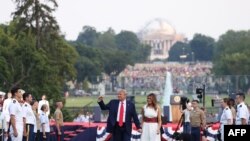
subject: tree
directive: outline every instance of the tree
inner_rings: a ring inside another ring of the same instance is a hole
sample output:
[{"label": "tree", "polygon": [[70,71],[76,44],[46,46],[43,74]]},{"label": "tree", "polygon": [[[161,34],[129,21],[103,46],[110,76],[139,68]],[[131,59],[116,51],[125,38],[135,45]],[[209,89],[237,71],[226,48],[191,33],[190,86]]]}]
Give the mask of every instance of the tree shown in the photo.
[{"label": "tree", "polygon": [[114,48],[112,49],[116,48],[115,38],[115,34],[113,30],[113,29],[110,28],[109,30],[100,35],[99,36],[94,42],[94,45],[92,46],[100,48],[104,48],[108,49],[109,48]]},{"label": "tree", "polygon": [[147,60],[151,50],[151,47],[147,45],[141,44],[138,38],[135,33],[128,31],[121,31],[120,33],[116,35],[116,42],[118,49],[123,51],[127,52],[127,53],[130,57],[132,62],[134,63],[139,62],[145,62]]},{"label": "tree", "polygon": [[84,44],[84,45],[93,46],[95,41],[96,41],[99,35],[94,27],[88,26],[84,26],[82,30],[82,32],[80,32],[77,38],[76,42]]},{"label": "tree", "polygon": [[216,45],[215,52],[215,56],[213,61],[214,65],[213,70],[215,74],[220,75],[231,75],[231,81],[236,87],[237,85],[236,90],[241,90],[246,93],[249,89],[249,82],[250,78],[249,74],[250,66],[247,64],[250,64],[249,55],[250,57],[250,30],[246,31],[235,31],[231,30],[225,33],[226,34],[221,35]]},{"label": "tree", "polygon": [[77,81],[80,82],[84,81],[87,78],[92,76],[96,76],[101,74],[101,69],[96,66],[94,62],[90,60],[90,59],[83,56],[81,56],[79,60],[77,62],[75,68],[76,66],[77,72]]},{"label": "tree", "polygon": [[[63,39],[59,40],[56,40],[55,48],[58,48],[50,52],[47,52],[43,49],[37,49],[35,45],[35,40],[33,33],[19,32],[17,37],[15,28],[16,26],[14,21],[9,26],[5,26],[0,29],[0,39],[4,39],[0,43],[0,67],[4,69],[0,70],[3,75],[0,79],[4,84],[4,90],[8,91],[15,86],[20,86],[26,90],[32,93],[35,97],[39,97],[45,93],[49,94],[53,91],[53,95],[48,95],[48,98],[60,98],[62,93],[62,87],[65,80],[72,78],[75,74],[74,66],[76,59],[77,55],[73,48],[68,45]],[[62,55],[57,57],[53,52],[53,51]],[[54,58],[50,57],[54,55]]]},{"label": "tree", "polygon": [[0,74],[4,74],[4,76],[0,76],[0,81],[4,84],[3,88],[7,91],[15,86],[19,86],[29,92],[36,97],[41,97],[42,94],[47,94],[49,99],[56,100],[61,99],[64,93],[63,88],[65,81],[73,79],[76,75],[76,72],[74,67],[78,55],[74,48],[68,44],[60,34],[60,30],[56,20],[52,15],[52,13],[57,6],[56,0],[48,0],[42,2],[38,0],[16,0],[14,1],[17,5],[13,20],[9,25],[1,25],[0,36],[0,67],[4,70],[0,70]]},{"label": "tree", "polygon": [[58,6],[56,0],[48,0],[44,1],[36,0],[14,0],[17,6],[16,7],[16,11],[12,14],[14,14],[14,20],[18,20],[17,29],[18,33],[20,31],[27,31],[31,30],[36,36],[36,47],[39,48],[43,46],[42,44],[46,39],[50,39],[50,37],[59,32],[59,27],[55,19],[52,14]]},{"label": "tree", "polygon": [[186,57],[185,61],[192,61],[192,58],[195,56],[192,56],[193,54],[189,45],[189,44],[181,42],[176,42],[171,48],[169,52],[169,56],[168,60],[171,61],[182,61],[180,57],[182,55],[186,55],[187,59]]},{"label": "tree", "polygon": [[136,62],[144,62],[150,54],[150,46],[146,45],[140,44],[139,40],[136,35],[132,32],[127,31],[123,31],[117,35],[116,35],[114,31],[111,27],[106,31],[102,33],[97,32],[94,27],[89,27],[88,25],[82,33],[80,33],[77,40],[70,43],[76,48],[76,49],[80,56],[77,62],[76,67],[78,73],[77,79],[79,83],[86,79],[90,80],[92,82],[95,76],[100,75],[102,71],[111,76],[115,76],[119,74],[128,64],[132,65]]},{"label": "tree", "polygon": [[100,75],[103,70],[102,56],[103,56],[101,52],[98,48],[88,47],[87,47],[84,45],[77,43],[72,43],[73,47],[74,45],[76,49],[80,56],[77,61],[76,65],[75,65],[77,72],[77,81],[80,82],[81,82],[91,76],[95,76]]},{"label": "tree", "polygon": [[193,38],[190,42],[190,44],[189,42],[192,52],[194,52],[195,58],[195,60],[202,61],[211,61],[213,57],[213,54],[215,43],[214,39],[210,37],[203,35],[199,34],[195,34]]},{"label": "tree", "polygon": [[137,37],[133,32],[127,31],[121,31],[117,36],[116,34],[116,39],[117,47],[122,50],[130,52],[132,52],[137,49],[140,45],[139,39]]},{"label": "tree", "polygon": [[231,75],[240,75],[249,74],[250,66],[245,64],[250,64],[249,56],[250,54],[250,31],[240,31],[236,32],[231,30],[224,34],[220,36],[220,37],[216,45],[215,52],[215,56],[213,61],[214,63],[214,71],[216,74]]},{"label": "tree", "polygon": [[142,63],[146,61],[147,61],[151,51],[151,46],[142,44],[140,44],[139,47],[136,48],[131,54],[131,61],[133,61],[133,63]]},{"label": "tree", "polygon": [[104,62],[104,69],[105,73],[111,76],[111,74],[115,76],[117,76],[120,72],[124,70],[124,69],[128,64],[132,64],[128,54],[125,52],[113,50],[107,51],[106,52],[103,50],[104,51],[106,56]]}]

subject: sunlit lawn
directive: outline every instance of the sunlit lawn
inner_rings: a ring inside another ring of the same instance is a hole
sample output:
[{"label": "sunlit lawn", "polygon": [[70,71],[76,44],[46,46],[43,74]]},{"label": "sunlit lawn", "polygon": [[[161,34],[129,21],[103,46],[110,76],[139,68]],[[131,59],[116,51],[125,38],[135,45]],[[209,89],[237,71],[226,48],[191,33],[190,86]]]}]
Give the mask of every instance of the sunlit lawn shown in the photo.
[{"label": "sunlit lawn", "polygon": [[[71,97],[67,98],[66,103],[66,107],[80,107],[97,106],[97,100],[98,96],[84,96],[82,97]],[[146,104],[146,96],[135,96],[136,107],[138,108],[144,106],[142,105]],[[209,95],[205,97],[205,101],[206,107],[212,107],[211,102],[211,100],[213,96]],[[112,99],[116,99],[116,96],[114,95],[110,96],[105,96],[104,98],[104,102],[107,103]],[[250,97],[248,94],[246,97],[246,103],[250,104]],[[227,95],[220,95],[220,97],[227,97]],[[188,96],[189,99],[192,99],[192,96]]]},{"label": "sunlit lawn", "polygon": [[[97,100],[98,96],[85,96],[81,97],[71,97],[67,98],[66,103],[66,107],[78,107],[93,106],[97,106],[98,104],[97,105]],[[141,105],[145,104],[146,100],[146,96],[137,96],[135,97],[136,105],[137,106],[143,106]],[[104,102],[107,103],[112,99],[116,99],[118,97],[111,95],[113,96],[104,96]]]}]

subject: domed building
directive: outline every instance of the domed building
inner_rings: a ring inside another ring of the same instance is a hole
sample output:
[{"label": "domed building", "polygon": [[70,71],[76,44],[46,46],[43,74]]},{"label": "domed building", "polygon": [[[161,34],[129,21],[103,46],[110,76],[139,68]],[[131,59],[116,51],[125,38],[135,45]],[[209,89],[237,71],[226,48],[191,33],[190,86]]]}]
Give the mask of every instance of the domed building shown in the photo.
[{"label": "domed building", "polygon": [[166,21],[162,19],[155,19],[151,21],[138,33],[138,36],[142,42],[151,46],[152,47],[150,57],[149,59],[151,60],[160,59],[160,60],[167,59],[169,56],[169,54],[168,54],[171,47],[178,41],[182,42],[186,42],[186,38],[181,34],[177,34],[175,28]]}]

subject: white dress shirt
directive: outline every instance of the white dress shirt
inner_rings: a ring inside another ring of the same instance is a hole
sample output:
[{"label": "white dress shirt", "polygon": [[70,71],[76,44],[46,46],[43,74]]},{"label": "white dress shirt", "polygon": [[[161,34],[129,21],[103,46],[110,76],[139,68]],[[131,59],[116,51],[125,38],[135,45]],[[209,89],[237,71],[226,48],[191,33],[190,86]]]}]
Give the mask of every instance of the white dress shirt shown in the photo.
[{"label": "white dress shirt", "polygon": [[10,122],[10,117],[9,110],[9,106],[12,101],[12,98],[7,98],[9,99],[5,99],[3,105],[3,111],[4,117],[6,121],[6,122]]},{"label": "white dress shirt", "polygon": [[119,122],[119,118],[120,112],[121,103],[123,102],[124,111],[123,118],[123,122],[125,122],[125,118],[126,114],[125,116],[126,110],[126,100],[125,100],[121,102],[120,100],[118,109],[117,118],[117,122]]},{"label": "white dress shirt", "polygon": [[31,105],[29,103],[25,102],[23,106],[22,106],[24,114],[26,115],[26,124],[30,124],[35,125],[36,123],[36,118],[32,109]]},{"label": "white dress shirt", "polygon": [[50,130],[49,119],[47,115],[42,111],[40,115],[40,121],[41,125],[40,128],[40,132],[43,133],[43,125],[44,123],[44,128],[45,132],[50,132]]},{"label": "white dress shirt", "polygon": [[247,107],[243,101],[242,103],[241,103],[238,105],[237,106],[236,121],[236,125],[241,125],[242,123],[241,122],[241,118],[242,118],[246,119],[246,123],[248,123],[249,117],[249,112]]},{"label": "white dress shirt", "polygon": [[23,118],[25,118],[25,116],[22,108],[20,103],[15,99],[13,97],[13,99],[9,106],[9,110],[10,116],[14,116],[15,119],[15,123],[18,134],[18,137],[16,137],[12,136],[14,132],[12,125],[10,127],[10,132],[12,140],[21,139],[23,136]]}]

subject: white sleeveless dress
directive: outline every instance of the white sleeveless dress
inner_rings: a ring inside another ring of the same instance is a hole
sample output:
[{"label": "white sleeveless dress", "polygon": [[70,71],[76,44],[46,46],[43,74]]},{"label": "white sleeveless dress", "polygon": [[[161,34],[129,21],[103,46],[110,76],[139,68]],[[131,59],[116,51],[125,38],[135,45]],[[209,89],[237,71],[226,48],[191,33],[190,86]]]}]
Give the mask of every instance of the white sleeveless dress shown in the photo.
[{"label": "white sleeveless dress", "polygon": [[[159,123],[154,123],[144,122],[142,128],[141,141],[161,141],[161,136],[160,138],[161,133],[157,134],[158,124]],[[157,111],[154,109],[150,107],[147,107],[146,105],[142,108],[144,108],[144,116],[148,118],[157,118],[157,114],[158,110]]]}]

